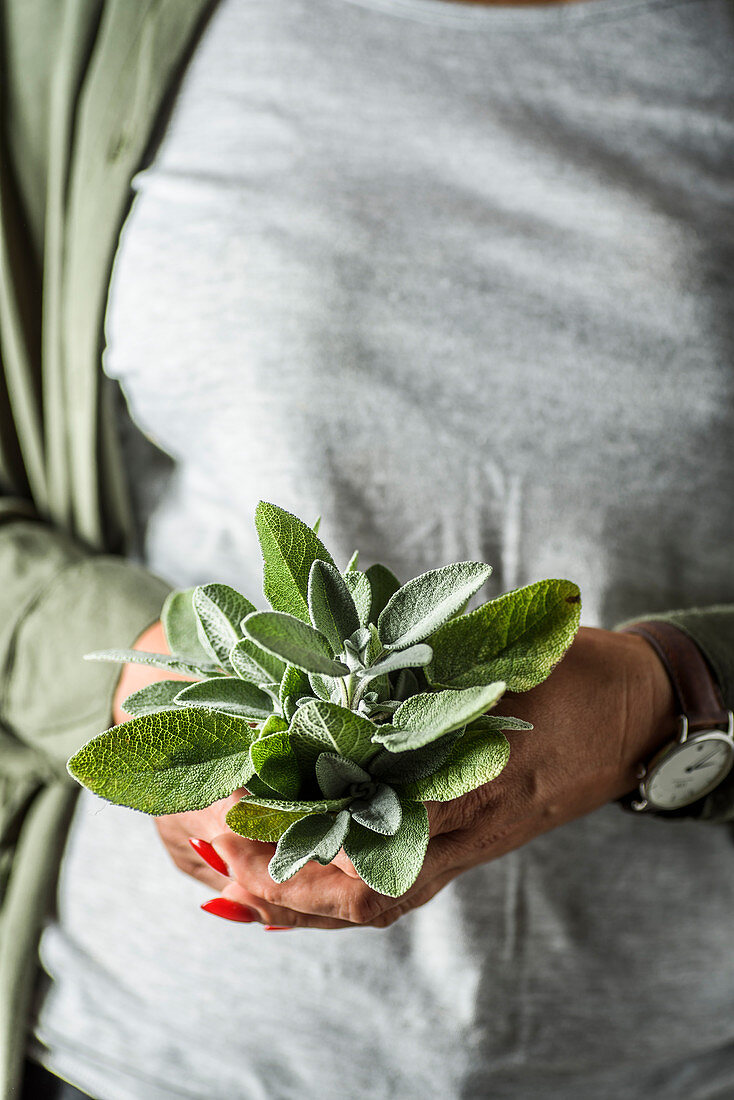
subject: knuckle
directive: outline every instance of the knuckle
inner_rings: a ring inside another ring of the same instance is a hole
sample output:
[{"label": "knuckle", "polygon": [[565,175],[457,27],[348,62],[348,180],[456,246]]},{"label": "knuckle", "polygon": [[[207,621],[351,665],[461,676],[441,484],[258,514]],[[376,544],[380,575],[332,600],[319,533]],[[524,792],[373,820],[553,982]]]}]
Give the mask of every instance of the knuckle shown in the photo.
[{"label": "knuckle", "polygon": [[384,911],[385,898],[366,888],[351,899],[349,906],[349,920],[356,924],[365,925],[373,923]]}]

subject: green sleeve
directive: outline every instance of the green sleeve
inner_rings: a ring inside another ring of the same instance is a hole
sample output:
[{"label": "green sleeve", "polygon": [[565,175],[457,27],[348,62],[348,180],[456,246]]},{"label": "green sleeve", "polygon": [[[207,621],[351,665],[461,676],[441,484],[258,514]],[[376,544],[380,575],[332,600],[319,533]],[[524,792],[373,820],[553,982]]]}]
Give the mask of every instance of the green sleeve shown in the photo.
[{"label": "green sleeve", "polygon": [[27,1038],[26,1021],[30,1012],[36,973],[36,946],[44,920],[53,905],[58,870],[78,788],[66,771],[65,761],[81,744],[111,724],[112,699],[119,671],[118,665],[82,661],[83,654],[93,649],[129,644],[158,617],[168,586],[141,567],[119,557],[91,553],[57,529],[24,516],[28,506],[3,500],[0,510],[0,696],[0,1099],[16,1095]]},{"label": "green sleeve", "polygon": [[[647,620],[667,621],[682,630],[695,642],[706,658],[718,682],[725,705],[729,710],[734,710],[734,605],[716,605],[708,607],[649,614],[618,625],[615,629],[621,629],[632,622],[643,622]],[[679,811],[676,816],[692,818],[715,824],[734,823],[734,768],[725,781],[703,800],[692,805],[687,812]]]}]

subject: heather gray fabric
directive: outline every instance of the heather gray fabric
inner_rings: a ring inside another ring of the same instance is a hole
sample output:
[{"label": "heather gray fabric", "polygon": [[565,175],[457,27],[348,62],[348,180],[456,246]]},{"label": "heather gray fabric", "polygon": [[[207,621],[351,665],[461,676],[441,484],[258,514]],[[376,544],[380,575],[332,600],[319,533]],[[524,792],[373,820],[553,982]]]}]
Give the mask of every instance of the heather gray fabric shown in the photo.
[{"label": "heather gray fabric", "polygon": [[[732,602],[732,306],[732,8],[722,0],[670,3],[586,0],[562,9],[465,9],[431,0],[224,0],[200,42],[153,164],[134,179],[138,193],[118,251],[108,312],[106,370],[122,381],[136,423],[172,457],[157,461],[138,435],[127,437],[147,565],[177,585],[221,578],[257,594],[261,571],[251,518],[257,498],[271,499],[309,519],[322,512],[324,537],[342,561],[359,545],[366,561],[383,559],[404,577],[452,559],[478,557],[493,563],[492,593],[545,576],[570,576],[582,585],[585,623],[604,626],[651,611]],[[731,829],[629,817],[609,806],[463,876],[388,931],[268,933],[211,918],[197,909],[208,893],[172,867],[148,818],[81,796],[62,868],[59,919],[45,930],[40,954],[52,978],[42,992],[32,1055],[100,1100],[418,1098],[593,1100],[719,1100],[734,1094],[733,846]]]}]

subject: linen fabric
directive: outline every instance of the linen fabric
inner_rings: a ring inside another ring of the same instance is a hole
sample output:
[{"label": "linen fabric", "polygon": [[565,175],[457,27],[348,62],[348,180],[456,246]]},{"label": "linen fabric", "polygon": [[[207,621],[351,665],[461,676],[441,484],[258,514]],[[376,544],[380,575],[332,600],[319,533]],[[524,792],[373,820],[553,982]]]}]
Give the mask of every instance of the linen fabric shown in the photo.
[{"label": "linen fabric", "polygon": [[[583,2],[562,11],[459,9],[440,3],[247,3],[225,0],[203,35],[152,163],[132,181],[137,194],[115,264],[108,312],[106,370],[121,380],[135,422],[170,458],[156,458],[138,433],[127,433],[146,566],[178,585],[222,578],[256,595],[261,573],[251,514],[259,496],[324,521],[323,537],[343,561],[355,546],[406,576],[452,559],[478,557],[495,565],[492,593],[548,575],[570,576],[582,586],[586,623],[605,626],[675,606],[705,610],[671,616],[695,636],[702,616],[718,668],[732,612],[705,606],[731,600],[729,480],[733,445],[722,428],[730,413],[730,120],[729,9],[718,0],[673,4]],[[730,829],[626,817],[612,805],[463,876],[390,930],[298,931],[271,937],[201,915],[202,888],[173,869],[146,818],[82,795],[62,867],[58,918],[45,929],[41,954],[51,980],[41,991],[32,1055],[102,1100],[132,1097],[362,1095],[396,1096],[617,1097],[621,1091],[711,1100],[732,1090],[734,1059],[728,1016],[734,984],[728,930],[734,892]]]}]

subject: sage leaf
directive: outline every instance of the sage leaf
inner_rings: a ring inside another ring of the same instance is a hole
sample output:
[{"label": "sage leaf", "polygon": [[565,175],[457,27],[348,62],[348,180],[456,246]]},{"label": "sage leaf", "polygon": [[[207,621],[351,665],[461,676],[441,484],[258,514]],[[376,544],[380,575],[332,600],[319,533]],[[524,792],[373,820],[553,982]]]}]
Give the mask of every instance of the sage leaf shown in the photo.
[{"label": "sage leaf", "polygon": [[289,799],[295,799],[299,793],[301,782],[297,759],[291,747],[287,731],[278,731],[259,738],[251,746],[250,755],[253,766],[258,776],[275,791]]},{"label": "sage leaf", "polygon": [[256,733],[243,718],[208,710],[180,707],[173,710],[142,716],[104,732],[87,743],[68,762],[68,771],[77,781],[107,801],[155,815],[176,813],[205,808],[245,784],[253,773],[249,750]]},{"label": "sage leaf", "polygon": [[449,801],[462,796],[495,779],[506,766],[510,753],[510,745],[502,733],[476,730],[467,732],[455,743],[447,760],[431,775],[397,787],[401,796],[422,801]]},{"label": "sage leaf", "polygon": [[145,714],[155,713],[160,710],[173,709],[175,697],[182,688],[182,680],[163,680],[152,683],[126,697],[122,704],[122,709],[133,717],[139,717]]},{"label": "sage leaf", "polygon": [[286,664],[274,655],[264,650],[248,638],[243,638],[237,642],[230,652],[229,659],[232,668],[236,675],[242,679],[250,681],[258,685],[266,684],[271,685],[279,685],[285,673]]},{"label": "sage leaf", "polygon": [[459,731],[454,731],[418,749],[401,752],[391,752],[383,747],[370,762],[370,774],[374,780],[381,780],[390,784],[407,784],[434,773],[447,761],[454,745],[463,734]]},{"label": "sage leaf", "polygon": [[247,780],[246,789],[250,795],[267,800],[282,798],[282,792],[277,791],[264,781],[255,773]]},{"label": "sage leaf", "polygon": [[345,572],[356,571],[359,557],[359,551],[355,550],[352,555],[347,564]]},{"label": "sage leaf", "polygon": [[365,572],[370,585],[371,601],[369,616],[369,622],[376,624],[382,611],[394,594],[400,587],[400,583],[397,577],[385,566],[379,563],[375,563],[367,568]]},{"label": "sage leaf", "polygon": [[244,798],[229,810],[226,816],[226,824],[235,833],[246,838],[263,842],[276,843],[287,829],[295,822],[307,816],[308,811],[287,811],[254,802],[249,798]]},{"label": "sage leaf", "polygon": [[278,714],[273,713],[269,716],[260,730],[260,738],[264,738],[272,733],[281,732],[287,730],[288,726],[287,722]]},{"label": "sage leaf", "polygon": [[563,656],[578,630],[581,606],[578,586],[567,580],[552,579],[540,581],[508,593],[483,605],[467,615],[446,624],[431,638],[435,658],[426,671],[429,682],[438,686],[460,688],[502,679],[511,691],[528,691],[544,680]]},{"label": "sage leaf", "polygon": [[273,609],[290,614],[309,623],[308,592],[308,580],[312,563],[318,559],[334,565],[332,558],[313,530],[296,517],[275,505],[262,501],[257,505],[255,521],[264,561],[264,593]]},{"label": "sage leaf", "polygon": [[315,762],[315,772],[320,789],[325,798],[337,798],[345,796],[351,786],[356,783],[370,783],[370,775],[352,760],[330,752],[321,752]]},{"label": "sage leaf", "polygon": [[229,585],[214,583],[194,588],[193,605],[205,637],[214,657],[226,670],[231,668],[229,653],[241,637],[240,623],[243,618],[255,610],[254,605]]},{"label": "sage leaf", "polygon": [[421,643],[402,650],[392,652],[382,659],[364,670],[360,670],[357,674],[361,681],[369,681],[377,677],[403,669],[424,666],[432,660],[433,652],[431,646]]},{"label": "sage leaf", "polygon": [[339,681],[334,678],[321,676],[317,674],[310,674],[308,678],[314,695],[323,700],[329,701],[333,701],[333,697]]},{"label": "sage leaf", "polygon": [[323,813],[337,813],[346,808],[349,802],[349,798],[310,800],[266,799],[252,796],[246,800],[249,804],[256,804],[268,808],[281,810],[288,813],[318,814]]},{"label": "sage leaf", "polygon": [[238,715],[260,721],[264,720],[273,712],[272,699],[255,685],[232,676],[213,678],[188,685],[179,691],[175,700],[179,705],[207,708]]},{"label": "sage leaf", "polygon": [[358,612],[347,584],[336,567],[326,562],[318,560],[313,563],[310,572],[308,586],[308,602],[312,625],[326,637],[334,654],[342,653],[345,639],[350,638],[360,627]]},{"label": "sage leaf", "polygon": [[401,798],[402,818],[400,827],[393,836],[381,836],[352,820],[343,846],[346,854],[351,860],[358,874],[366,884],[376,891],[390,897],[399,897],[413,885],[422,867],[429,838],[428,814],[423,803]]},{"label": "sage leaf", "polygon": [[222,671],[220,666],[210,663],[191,663],[170,655],[153,653],[137,650],[111,649],[100,651],[95,651],[84,655],[84,660],[106,661],[122,663],[135,663],[147,665],[186,675],[202,677],[221,676]]},{"label": "sage leaf", "polygon": [[386,649],[404,649],[427,638],[460,610],[471,596],[485,583],[491,572],[490,566],[477,562],[459,562],[429,571],[415,578],[394,593],[381,613],[377,625],[380,638]]},{"label": "sage leaf", "polygon": [[349,805],[349,812],[353,820],[374,832],[384,835],[392,835],[396,833],[402,820],[402,806],[398,795],[392,787],[383,783],[378,783],[375,788],[374,793],[367,797],[353,799]]},{"label": "sage leaf", "polygon": [[372,597],[369,581],[365,573],[355,570],[342,574],[345,583],[351,595],[357,611],[359,625],[364,627],[368,624]]},{"label": "sage leaf", "polygon": [[428,727],[441,733],[447,733],[464,726],[484,713],[496,704],[505,692],[506,686],[502,681],[481,686],[457,690],[446,690],[416,694],[404,701],[395,713],[393,720],[395,726],[405,730],[418,730]]},{"label": "sage leaf", "polygon": [[194,664],[209,663],[212,659],[212,655],[202,644],[199,637],[199,621],[193,606],[194,587],[183,590],[172,591],[165,600],[161,613],[161,620],[167,642],[172,654]]},{"label": "sage leaf", "polygon": [[288,665],[280,685],[280,701],[283,708],[290,697],[295,699],[307,693],[310,688],[310,681],[308,675],[299,668],[292,665]]},{"label": "sage leaf", "polygon": [[269,652],[304,671],[337,677],[347,675],[349,671],[347,665],[333,659],[331,648],[326,638],[309,624],[292,615],[277,611],[252,613],[243,620],[243,628],[250,639]]},{"label": "sage leaf", "polygon": [[313,859],[323,866],[330,863],[342,847],[350,822],[349,814],[343,810],[335,817],[330,814],[309,815],[293,823],[280,838],[275,852],[268,865],[269,872],[274,881],[282,883],[288,880]]},{"label": "sage leaf", "polygon": [[518,718],[508,716],[483,714],[466,726],[466,733],[479,731],[488,732],[492,732],[500,730],[521,730],[525,731],[534,729],[533,724]]},{"label": "sage leaf", "polygon": [[293,718],[289,732],[292,746],[302,766],[313,767],[319,754],[328,751],[347,757],[363,767],[377,751],[377,747],[371,740],[378,727],[368,719],[350,710],[333,703],[317,700],[299,708]]}]

